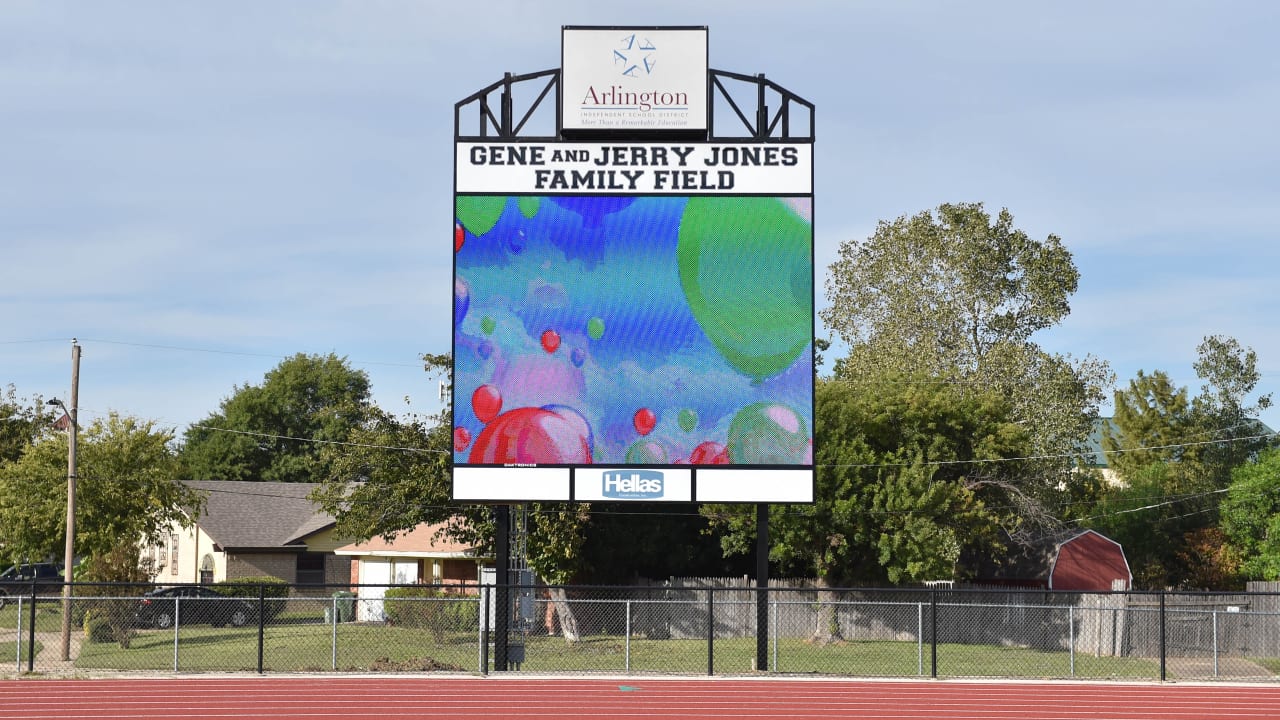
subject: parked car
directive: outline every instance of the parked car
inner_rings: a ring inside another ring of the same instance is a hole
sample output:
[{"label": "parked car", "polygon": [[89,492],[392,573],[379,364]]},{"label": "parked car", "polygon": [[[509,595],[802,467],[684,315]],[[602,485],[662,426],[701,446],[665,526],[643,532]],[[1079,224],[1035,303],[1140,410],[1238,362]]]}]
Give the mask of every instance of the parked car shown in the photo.
[{"label": "parked car", "polygon": [[218,627],[229,625],[239,627],[248,624],[254,616],[254,606],[242,599],[223,595],[209,588],[200,586],[178,586],[148,592],[143,595],[135,615],[136,624],[143,627],[168,628],[173,626],[175,619],[182,625],[205,623]]},{"label": "parked car", "polygon": [[30,595],[34,584],[35,594],[39,596],[60,593],[63,583],[62,566],[51,563],[33,563],[12,566],[0,573],[0,608],[4,607],[11,597]]}]

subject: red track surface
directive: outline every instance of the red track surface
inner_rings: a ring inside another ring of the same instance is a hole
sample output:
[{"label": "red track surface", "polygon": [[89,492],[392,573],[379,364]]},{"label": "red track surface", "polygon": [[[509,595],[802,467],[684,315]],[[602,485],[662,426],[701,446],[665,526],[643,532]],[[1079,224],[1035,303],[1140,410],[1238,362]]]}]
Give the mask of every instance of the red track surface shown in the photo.
[{"label": "red track surface", "polygon": [[584,679],[384,677],[274,677],[58,680],[31,679],[0,681],[0,717],[18,719],[141,718],[301,718],[353,720],[407,718],[607,718],[611,720],[670,718],[796,718],[807,719],[856,718],[879,720],[918,718],[957,720],[1075,720],[1104,718],[1110,720],[1246,720],[1280,717],[1280,686],[1043,683],[1004,683],[864,681],[770,679]]}]

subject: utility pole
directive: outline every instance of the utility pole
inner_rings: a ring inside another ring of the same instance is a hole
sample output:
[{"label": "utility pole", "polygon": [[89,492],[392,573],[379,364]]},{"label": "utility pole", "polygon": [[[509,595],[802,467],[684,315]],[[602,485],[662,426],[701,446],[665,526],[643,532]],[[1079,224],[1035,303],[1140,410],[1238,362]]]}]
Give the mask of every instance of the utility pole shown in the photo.
[{"label": "utility pole", "polygon": [[74,565],[75,512],[76,506],[78,412],[78,385],[81,348],[75,338],[72,338],[72,375],[69,408],[65,408],[69,419],[68,464],[66,522],[66,540],[65,545],[61,645],[61,660],[70,662],[72,572]]}]

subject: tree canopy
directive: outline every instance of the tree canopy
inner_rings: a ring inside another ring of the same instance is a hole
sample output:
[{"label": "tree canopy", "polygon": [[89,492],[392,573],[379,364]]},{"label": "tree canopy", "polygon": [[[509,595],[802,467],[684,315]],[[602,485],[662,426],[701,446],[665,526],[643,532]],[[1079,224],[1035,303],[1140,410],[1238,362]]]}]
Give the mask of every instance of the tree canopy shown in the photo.
[{"label": "tree canopy", "polygon": [[194,479],[240,480],[278,482],[322,482],[332,475],[331,458],[322,452],[325,443],[346,442],[370,421],[372,410],[370,382],[365,372],[352,369],[344,357],[298,354],[286,359],[266,374],[261,385],[242,385],[220,404],[221,409],[187,430],[180,456],[185,475]]},{"label": "tree canopy", "polygon": [[[1200,394],[1190,399],[1188,388],[1175,385],[1163,371],[1138,372],[1125,389],[1115,392],[1114,430],[1107,428],[1102,439],[1109,467],[1117,472],[1123,484],[1104,493],[1088,523],[1124,545],[1138,587],[1155,588],[1168,587],[1221,588],[1230,583],[1240,564],[1238,554],[1220,552],[1223,530],[1252,561],[1244,567],[1258,573],[1261,554],[1249,531],[1241,530],[1252,521],[1241,513],[1246,497],[1235,489],[1240,483],[1253,484],[1250,460],[1275,441],[1255,418],[1259,411],[1269,406],[1270,395],[1262,395],[1251,405],[1247,404],[1259,380],[1254,353],[1229,337],[1209,336],[1200,344],[1195,369],[1204,382]],[[1222,503],[1227,485],[1232,486],[1233,498],[1227,506]]]},{"label": "tree canopy", "polygon": [[[816,390],[817,485],[815,503],[806,507],[774,506],[770,508],[771,558],[788,574],[814,575],[824,584],[907,582],[963,577],[973,570],[964,566],[963,557],[976,551],[1002,548],[1006,523],[1018,523],[1002,500],[991,506],[983,499],[1019,473],[1019,462],[1000,462],[1025,456],[1030,444],[1027,433],[1009,419],[1007,402],[996,393],[973,394],[948,384],[881,375],[873,381],[857,383],[837,379],[820,381]],[[755,535],[754,514],[746,507],[705,506],[727,553],[751,553]]]},{"label": "tree canopy", "polygon": [[10,384],[0,394],[0,463],[17,460],[27,448],[43,435],[54,423],[54,414],[47,409],[39,396],[29,399],[19,398],[15,386]]},{"label": "tree canopy", "polygon": [[[173,522],[188,523],[187,512],[200,507],[200,498],[176,479],[176,462],[169,445],[174,436],[170,431],[156,428],[151,422],[113,414],[82,429],[77,448],[76,554],[91,558],[116,553],[124,545],[136,549],[139,542],[152,541]],[[10,560],[61,557],[66,542],[67,436],[63,433],[48,433],[28,448],[18,460],[0,465],[0,545]]]},{"label": "tree canopy", "polygon": [[[1002,209],[993,222],[980,203],[940,205],[937,210],[880,222],[870,239],[842,243],[839,259],[832,265],[825,285],[832,305],[821,313],[824,322],[852,347],[867,347],[893,355],[892,361],[913,365],[907,369],[939,375],[959,370],[974,373],[999,346],[1026,343],[1034,332],[1054,325],[1070,313],[1068,298],[1076,291],[1079,274],[1069,252],[1054,234],[1039,242],[1014,227],[1011,213]],[[846,361],[856,366],[868,357]]]},{"label": "tree canopy", "polygon": [[1242,563],[1241,570],[1247,578],[1271,581],[1280,580],[1280,448],[1265,451],[1254,461],[1235,468],[1227,496],[1221,506],[1222,529],[1241,556]]},{"label": "tree canopy", "polygon": [[1090,431],[1112,374],[1105,362],[1089,357],[1079,360],[1046,352],[1031,339],[1036,332],[1057,324],[1070,312],[1069,299],[1076,289],[1079,275],[1070,253],[1055,234],[1037,241],[1015,227],[1008,209],[991,218],[980,203],[944,204],[934,210],[881,222],[867,240],[844,242],[825,282],[831,305],[820,313],[825,323],[848,345],[848,356],[835,360],[834,377],[856,383],[893,374],[922,381],[952,384],[960,394],[978,397],[994,392],[1007,402],[1008,419],[1023,429],[1033,455],[1041,457],[1038,472],[1027,471],[1004,487],[1009,501],[1021,505],[1030,524],[1054,525],[1062,502],[1060,488],[1082,483],[1080,476],[1068,472]]}]

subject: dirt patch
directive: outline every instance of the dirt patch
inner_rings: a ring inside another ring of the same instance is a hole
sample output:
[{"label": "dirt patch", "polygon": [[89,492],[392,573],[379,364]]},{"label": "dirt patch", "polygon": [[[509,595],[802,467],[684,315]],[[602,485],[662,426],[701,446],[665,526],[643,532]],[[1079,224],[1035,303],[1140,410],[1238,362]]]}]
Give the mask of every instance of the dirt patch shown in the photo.
[{"label": "dirt patch", "polygon": [[394,661],[386,657],[376,659],[370,664],[368,670],[378,672],[465,672],[464,668],[453,664],[440,661],[430,657],[416,658]]}]

